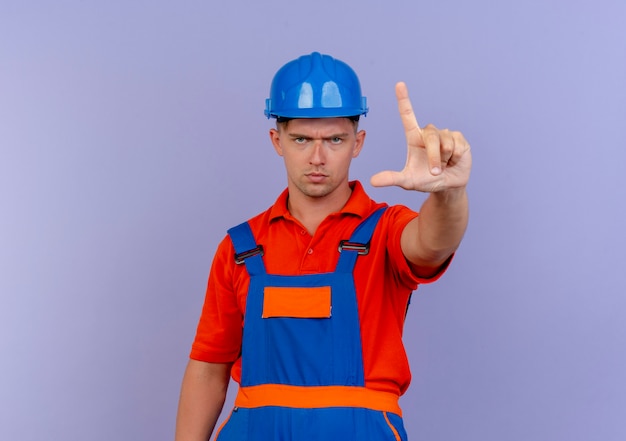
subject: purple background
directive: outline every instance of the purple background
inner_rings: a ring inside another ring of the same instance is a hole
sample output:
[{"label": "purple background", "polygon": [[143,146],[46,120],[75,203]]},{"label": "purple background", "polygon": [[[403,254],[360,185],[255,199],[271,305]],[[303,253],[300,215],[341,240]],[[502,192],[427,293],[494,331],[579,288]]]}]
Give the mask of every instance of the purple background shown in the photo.
[{"label": "purple background", "polygon": [[272,75],[281,64],[316,49],[349,62],[359,74],[372,111],[361,125],[369,132],[365,149],[353,165],[352,178],[363,180],[374,199],[418,207],[425,196],[396,189],[371,189],[368,177],[382,169],[401,169],[406,156],[393,90],[396,80],[407,81],[419,121],[463,131],[472,144],[475,164],[470,185],[472,220],[465,240],[446,278],[417,292],[408,315],[405,337],[415,379],[403,400],[407,428],[412,440],[586,440],[623,441],[626,437],[626,178],[623,172],[626,155],[626,4],[623,0],[514,2],[442,0],[437,1],[179,2],[153,1],[2,1],[0,15],[0,440],[172,440],[180,383],[200,310],[212,254],[227,228],[268,207],[286,184],[282,163],[270,147],[263,110]]}]

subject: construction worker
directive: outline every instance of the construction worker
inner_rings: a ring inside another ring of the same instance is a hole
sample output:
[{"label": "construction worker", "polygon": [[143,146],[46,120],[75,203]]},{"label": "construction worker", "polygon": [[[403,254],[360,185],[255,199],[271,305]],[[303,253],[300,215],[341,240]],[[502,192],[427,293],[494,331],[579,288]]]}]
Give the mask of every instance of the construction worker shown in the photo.
[{"label": "construction worker", "polygon": [[407,440],[398,400],[410,384],[410,371],[401,336],[410,296],[419,284],[435,281],[446,269],[463,236],[468,222],[468,201],[466,189],[471,167],[470,146],[460,132],[418,126],[404,82],[395,85],[399,110],[406,134],[408,153],[403,171],[384,171],[370,178],[372,186],[396,186],[429,194],[418,213],[404,206],[390,206],[370,200],[359,181],[349,181],[349,166],[363,149],[366,133],[359,129],[359,117],[369,112],[357,75],[346,63],[316,52],[286,63],[275,75],[266,104],[265,116],[277,119],[269,134],[271,143],[286,165],[287,188],[268,210],[229,230],[216,252],[209,277],[204,306],[183,381],[176,428],[176,441],[208,440],[223,407],[230,376],[239,384],[234,409],[215,435],[216,440]]}]

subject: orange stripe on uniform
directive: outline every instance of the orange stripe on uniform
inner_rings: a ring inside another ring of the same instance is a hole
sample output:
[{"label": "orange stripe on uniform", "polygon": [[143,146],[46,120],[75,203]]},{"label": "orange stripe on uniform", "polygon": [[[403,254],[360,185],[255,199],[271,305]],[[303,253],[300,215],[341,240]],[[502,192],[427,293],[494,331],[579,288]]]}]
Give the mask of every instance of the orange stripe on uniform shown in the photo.
[{"label": "orange stripe on uniform", "polygon": [[369,409],[384,412],[390,412],[402,417],[401,410],[398,403],[399,398],[396,394],[368,389],[363,387],[345,386],[296,386],[276,384],[268,384],[255,386],[240,387],[235,402],[235,406],[243,408],[252,408],[270,406],[301,408],[352,407]]},{"label": "orange stripe on uniform", "polygon": [[394,435],[396,441],[401,441],[401,438],[396,428],[393,426],[388,417],[387,412],[384,412],[383,414],[386,422]]}]

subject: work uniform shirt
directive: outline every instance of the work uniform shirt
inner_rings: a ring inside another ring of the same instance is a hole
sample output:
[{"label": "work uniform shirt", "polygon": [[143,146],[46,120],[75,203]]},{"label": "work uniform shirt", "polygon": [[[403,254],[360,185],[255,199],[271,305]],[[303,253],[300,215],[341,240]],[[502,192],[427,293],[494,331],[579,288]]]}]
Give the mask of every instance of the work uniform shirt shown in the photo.
[{"label": "work uniform shirt", "polygon": [[[407,389],[410,382],[410,371],[402,340],[403,325],[410,296],[419,284],[436,280],[445,270],[446,264],[434,278],[422,279],[416,276],[401,252],[401,235],[404,227],[419,214],[405,207],[397,205],[387,208],[374,232],[369,253],[358,258],[353,272],[357,297],[361,334],[365,387],[401,395]],[[350,238],[352,232],[360,222],[377,209],[385,205],[370,200],[359,181],[350,182],[352,194],[345,206],[338,212],[330,215],[321,223],[313,236],[290,214],[287,208],[288,191],[284,191],[272,207],[248,221],[258,244],[262,244],[265,251],[263,258],[268,274],[299,275],[333,272],[339,258],[338,243]],[[232,378],[239,383],[241,372],[241,349],[243,320],[249,283],[249,277],[244,265],[235,264],[234,257],[235,251],[228,235],[219,245],[212,265],[203,309],[190,357],[195,360],[217,363],[233,363]]]}]

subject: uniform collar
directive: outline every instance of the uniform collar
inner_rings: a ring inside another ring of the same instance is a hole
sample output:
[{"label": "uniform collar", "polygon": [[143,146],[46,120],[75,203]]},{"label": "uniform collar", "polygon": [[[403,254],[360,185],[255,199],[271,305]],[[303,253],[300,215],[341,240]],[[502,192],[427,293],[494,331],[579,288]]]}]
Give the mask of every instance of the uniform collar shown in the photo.
[{"label": "uniform collar", "polygon": [[[355,180],[350,182],[349,185],[352,190],[350,197],[345,205],[339,212],[341,214],[351,214],[363,218],[369,214],[371,210],[371,206],[372,202],[359,181]],[[270,221],[280,218],[293,219],[287,208],[288,189],[285,189],[278,198],[270,210]]]}]

